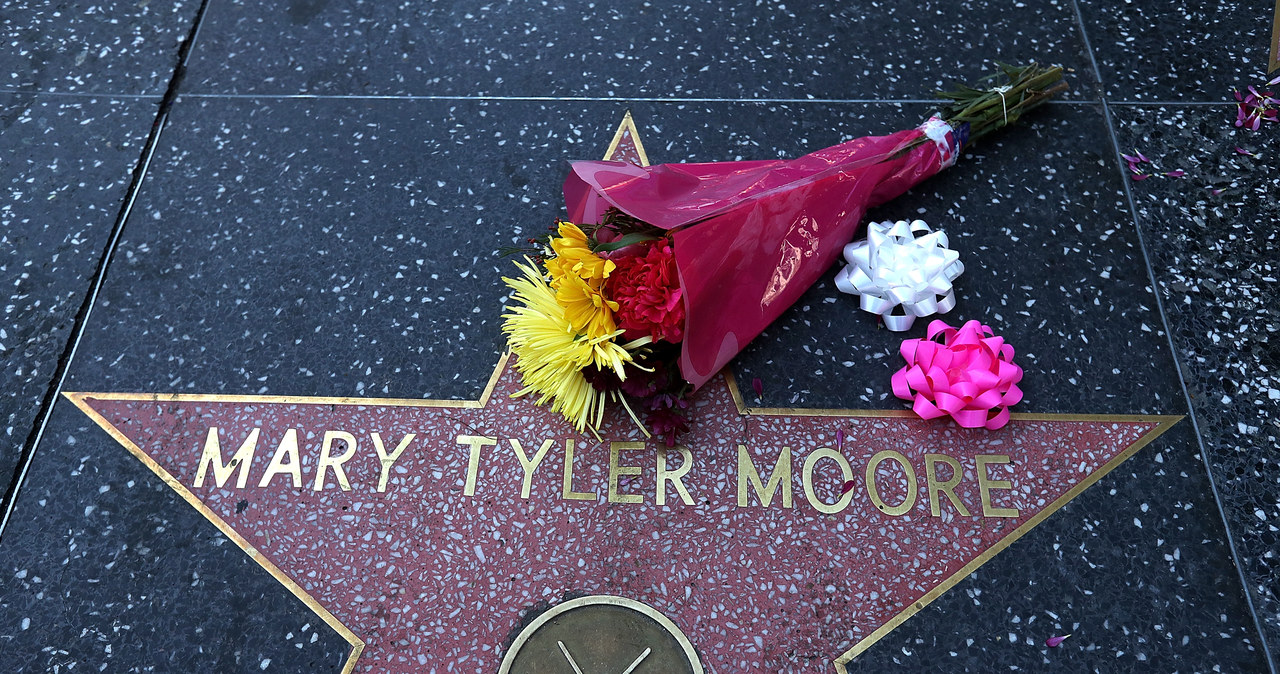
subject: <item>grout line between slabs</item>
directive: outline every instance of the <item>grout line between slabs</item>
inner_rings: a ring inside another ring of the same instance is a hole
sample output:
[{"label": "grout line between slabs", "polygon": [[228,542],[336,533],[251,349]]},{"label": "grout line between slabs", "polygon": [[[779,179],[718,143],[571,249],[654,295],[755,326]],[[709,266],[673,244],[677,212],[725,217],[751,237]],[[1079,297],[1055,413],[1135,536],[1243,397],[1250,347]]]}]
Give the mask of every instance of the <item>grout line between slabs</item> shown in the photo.
[{"label": "grout line between slabs", "polygon": [[938,104],[939,99],[828,99],[806,98],[739,98],[693,97],[555,96],[454,95],[370,95],[348,94],[250,94],[188,93],[182,95],[191,98],[214,99],[323,100],[450,101],[575,102],[658,103],[705,103],[814,104]]},{"label": "grout line between slabs", "polygon": [[1178,379],[1201,458],[1213,498],[1223,525],[1229,551],[1244,593],[1244,598],[1257,634],[1261,653],[1271,674],[1277,674],[1277,668],[1272,656],[1261,618],[1256,609],[1252,590],[1244,568],[1216,482],[1176,347],[1173,340],[1170,322],[1164,308],[1157,279],[1145,241],[1130,183],[1123,169],[1122,152],[1097,62],[1089,40],[1079,0],[1072,0],[1082,39],[1098,84],[1104,119],[1113,147],[1115,168],[1118,172],[1156,305],[1166,337],[1167,346],[1174,361]]},{"label": "grout line between slabs", "polygon": [[192,46],[196,40],[209,0],[202,0],[191,29],[179,51],[177,63],[142,151],[100,259],[90,282],[89,290],[76,315],[67,344],[57,363],[51,383],[40,405],[36,423],[21,449],[18,465],[0,502],[0,542],[15,510],[19,494],[51,416],[84,333],[94,306],[104,284],[105,277],[157,147],[186,68]]},{"label": "grout line between slabs", "polygon": [[[255,94],[183,93],[184,98],[205,99],[321,100],[380,101],[443,101],[550,102],[661,103],[687,104],[692,103],[815,104],[888,104],[892,105],[911,104],[939,105],[941,100],[930,98],[840,99],[796,98],[728,98],[706,97],[636,97],[614,96],[602,97],[580,96],[510,96],[488,95],[368,95],[346,94]],[[1097,105],[1096,101],[1089,100],[1073,101],[1059,101],[1047,102],[1056,105]]]},{"label": "grout line between slabs", "polygon": [[[260,99],[264,100],[437,101],[558,102],[678,103],[839,104],[938,104],[940,100],[923,98],[840,99],[795,98],[656,97],[526,96],[480,95],[419,95],[306,94],[182,93],[182,97],[197,99]],[[148,99],[163,98],[162,94],[36,91],[9,87],[0,87],[0,94],[23,94],[41,96],[120,99]],[[1106,101],[1107,105],[1119,107],[1234,107],[1234,103],[1219,101],[1144,100],[1140,101]],[[1099,100],[1050,100],[1047,104],[1061,106],[1084,106],[1099,105]]]}]

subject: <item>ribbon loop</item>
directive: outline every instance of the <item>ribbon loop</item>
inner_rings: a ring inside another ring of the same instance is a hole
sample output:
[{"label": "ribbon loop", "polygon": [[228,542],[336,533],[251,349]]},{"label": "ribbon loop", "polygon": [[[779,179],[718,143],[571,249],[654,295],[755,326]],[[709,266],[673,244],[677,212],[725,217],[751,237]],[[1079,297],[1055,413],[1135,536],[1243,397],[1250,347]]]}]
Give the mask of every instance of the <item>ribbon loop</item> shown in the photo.
[{"label": "ribbon loop", "polygon": [[950,311],[956,304],[952,283],[964,270],[958,253],[947,248],[948,238],[943,231],[934,231],[922,220],[869,223],[866,239],[846,245],[843,252],[848,265],[837,273],[835,284],[840,291],[860,296],[860,306],[863,310],[880,315],[889,330],[897,332],[908,330],[917,318]]},{"label": "ribbon loop", "polygon": [[945,415],[950,416],[960,427],[998,429],[1009,421],[1008,408],[1022,400],[1023,393],[1017,384],[1023,377],[1023,370],[1012,362],[1014,348],[978,321],[969,321],[957,330],[940,320],[934,320],[929,325],[926,338],[905,340],[898,350],[908,364],[892,376],[892,388],[897,397],[913,401],[913,409],[921,418],[930,419]]}]

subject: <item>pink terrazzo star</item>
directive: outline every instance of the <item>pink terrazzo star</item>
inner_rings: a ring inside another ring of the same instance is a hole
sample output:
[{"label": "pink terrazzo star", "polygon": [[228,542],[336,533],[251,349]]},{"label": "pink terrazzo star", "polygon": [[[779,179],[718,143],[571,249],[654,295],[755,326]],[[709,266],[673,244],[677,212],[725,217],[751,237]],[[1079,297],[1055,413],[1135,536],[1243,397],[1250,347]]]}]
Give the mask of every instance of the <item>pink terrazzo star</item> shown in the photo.
[{"label": "pink terrazzo star", "polygon": [[1091,418],[1016,414],[1001,431],[963,429],[946,420],[923,421],[907,413],[745,408],[731,383],[718,377],[692,399],[692,430],[671,450],[648,440],[623,415],[606,420],[603,443],[576,433],[562,418],[511,394],[520,386],[506,359],[480,402],[70,393],[72,400],[354,644],[347,669],[361,672],[496,671],[516,628],[529,614],[582,594],[617,595],[642,602],[669,617],[698,649],[707,672],[836,670],[1176,421],[1169,417]]}]

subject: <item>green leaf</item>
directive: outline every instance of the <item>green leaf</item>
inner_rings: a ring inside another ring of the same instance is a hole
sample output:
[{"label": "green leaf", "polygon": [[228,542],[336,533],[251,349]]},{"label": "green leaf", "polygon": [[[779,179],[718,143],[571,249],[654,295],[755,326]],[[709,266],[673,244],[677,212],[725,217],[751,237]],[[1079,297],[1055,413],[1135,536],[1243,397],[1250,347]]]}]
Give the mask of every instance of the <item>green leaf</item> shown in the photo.
[{"label": "green leaf", "polygon": [[611,242],[605,243],[599,243],[592,247],[592,252],[609,252],[618,250],[631,245],[648,241],[656,240],[661,237],[655,235],[640,233],[629,233]]}]

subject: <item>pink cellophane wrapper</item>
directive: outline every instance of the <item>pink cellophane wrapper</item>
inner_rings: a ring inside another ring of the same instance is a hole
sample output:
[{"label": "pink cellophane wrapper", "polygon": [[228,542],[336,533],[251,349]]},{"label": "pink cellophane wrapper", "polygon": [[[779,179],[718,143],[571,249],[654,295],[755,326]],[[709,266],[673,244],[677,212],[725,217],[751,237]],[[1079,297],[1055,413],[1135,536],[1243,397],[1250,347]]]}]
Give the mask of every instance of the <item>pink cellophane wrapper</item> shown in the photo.
[{"label": "pink cellophane wrapper", "polygon": [[702,386],[822,276],[856,234],[866,210],[896,197],[953,162],[957,148],[950,133],[944,142],[923,142],[897,158],[901,150],[922,137],[927,126],[883,136],[859,138],[792,160],[667,164],[643,167],[623,162],[575,161],[563,188],[570,221],[597,224],[610,206],[662,229],[671,230],[686,312],[686,321],[680,366],[683,377],[697,387]]}]

